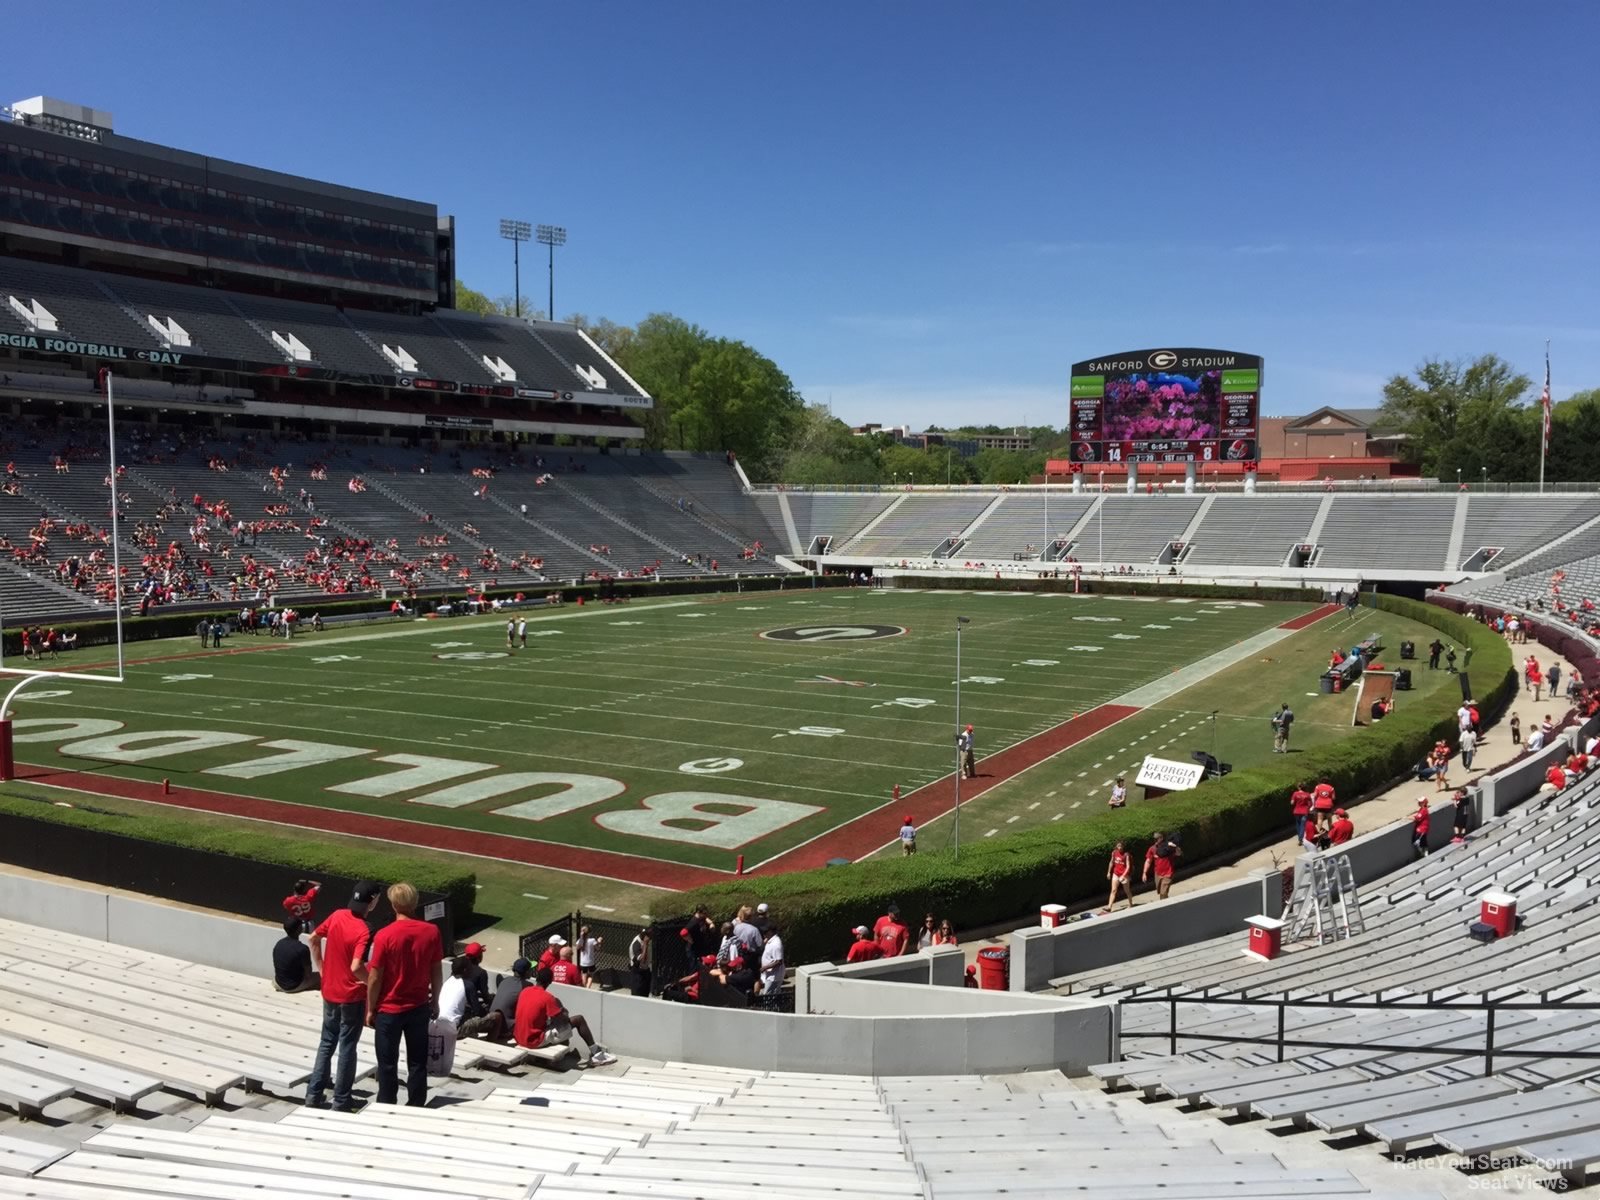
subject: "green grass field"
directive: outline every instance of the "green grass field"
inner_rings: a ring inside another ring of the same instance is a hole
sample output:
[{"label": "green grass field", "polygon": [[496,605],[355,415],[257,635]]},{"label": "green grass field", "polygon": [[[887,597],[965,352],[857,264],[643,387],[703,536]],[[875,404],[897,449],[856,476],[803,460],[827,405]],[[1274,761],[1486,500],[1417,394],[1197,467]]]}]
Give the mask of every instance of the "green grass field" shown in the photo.
[{"label": "green grass field", "polygon": [[[992,755],[1138,688],[1186,680],[1172,673],[1310,611],[1306,604],[865,590],[805,592],[533,612],[526,649],[507,650],[504,620],[490,617],[338,628],[285,643],[234,635],[221,651],[201,651],[195,639],[133,645],[125,684],[43,680],[16,703],[18,759],[39,766],[20,787],[37,795],[41,784],[113,788],[119,780],[224,794],[247,816],[256,798],[360,817],[400,818],[442,832],[424,846],[481,833],[536,843],[550,869],[478,862],[486,911],[518,923],[581,905],[640,914],[638,882],[673,887],[672,872],[730,871],[741,854],[751,869],[808,844],[826,845],[840,827],[948,774],[953,762],[956,615],[971,617],[962,639],[961,719],[976,725],[980,755]],[[1242,766],[1264,759],[1271,747],[1267,717],[1280,699],[1297,707],[1296,747],[1350,735],[1351,697],[1310,695],[1329,646],[1378,629],[1387,643],[1432,637],[1398,616],[1366,612],[1336,633],[1341,616],[1282,639],[1169,695],[1141,695],[1137,714],[995,786],[963,808],[963,839],[1095,815],[1117,770],[1133,775],[1146,752],[1183,760],[1200,748]],[[899,810],[874,818],[863,854],[893,838]],[[1444,677],[1421,671],[1406,703],[1427,702]],[[951,836],[947,818],[924,829],[924,846],[934,850]],[[102,803],[136,812],[157,787]]]}]

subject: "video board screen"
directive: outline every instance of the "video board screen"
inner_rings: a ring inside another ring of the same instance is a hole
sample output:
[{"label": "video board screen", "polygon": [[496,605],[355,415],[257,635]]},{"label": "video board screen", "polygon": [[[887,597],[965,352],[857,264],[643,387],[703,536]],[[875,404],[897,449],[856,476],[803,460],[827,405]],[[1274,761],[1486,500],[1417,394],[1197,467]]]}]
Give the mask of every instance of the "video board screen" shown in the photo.
[{"label": "video board screen", "polygon": [[1256,462],[1262,364],[1261,356],[1234,352],[1192,348],[1129,351],[1074,363],[1071,372],[1072,461],[1079,464],[1100,463],[1113,465],[1134,462]]}]

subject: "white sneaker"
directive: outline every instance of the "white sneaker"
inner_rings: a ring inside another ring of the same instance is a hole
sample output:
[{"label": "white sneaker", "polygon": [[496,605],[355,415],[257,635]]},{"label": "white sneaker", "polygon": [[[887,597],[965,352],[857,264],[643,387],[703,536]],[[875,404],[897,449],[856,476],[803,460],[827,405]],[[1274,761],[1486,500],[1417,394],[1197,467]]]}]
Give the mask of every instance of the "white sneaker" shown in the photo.
[{"label": "white sneaker", "polygon": [[599,1067],[609,1065],[618,1061],[617,1057],[601,1048],[597,1047],[592,1050],[588,1060],[591,1067]]}]

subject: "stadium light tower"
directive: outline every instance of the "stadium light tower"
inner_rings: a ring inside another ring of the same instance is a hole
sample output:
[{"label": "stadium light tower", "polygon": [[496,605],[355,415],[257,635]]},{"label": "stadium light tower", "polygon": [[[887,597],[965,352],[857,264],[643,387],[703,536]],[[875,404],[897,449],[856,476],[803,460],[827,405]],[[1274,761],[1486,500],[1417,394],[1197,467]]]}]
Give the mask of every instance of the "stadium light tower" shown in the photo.
[{"label": "stadium light tower", "polygon": [[514,270],[515,314],[518,319],[522,317],[520,289],[520,244],[531,239],[532,229],[530,222],[510,219],[500,219],[500,236],[514,243]]},{"label": "stadium light tower", "polygon": [[549,247],[549,295],[547,315],[549,320],[555,321],[553,282],[554,276],[553,265],[555,248],[565,244],[567,240],[567,231],[565,227],[542,224],[537,227],[536,233],[537,241]]}]

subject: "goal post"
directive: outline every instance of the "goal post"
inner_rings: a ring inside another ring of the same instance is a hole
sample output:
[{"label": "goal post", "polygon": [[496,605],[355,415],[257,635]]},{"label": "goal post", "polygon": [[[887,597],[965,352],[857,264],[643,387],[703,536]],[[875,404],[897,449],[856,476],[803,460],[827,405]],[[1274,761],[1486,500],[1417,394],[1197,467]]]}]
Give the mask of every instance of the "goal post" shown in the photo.
[{"label": "goal post", "polygon": [[102,368],[98,376],[106,399],[112,579],[113,583],[112,604],[115,626],[116,669],[114,674],[17,666],[15,655],[8,663],[4,651],[5,614],[0,608],[0,686],[11,683],[0,705],[0,782],[16,779],[12,704],[19,693],[38,679],[75,679],[99,682],[121,683],[125,681],[125,650],[123,620],[123,580],[120,556],[120,528],[113,375],[109,368]]}]

